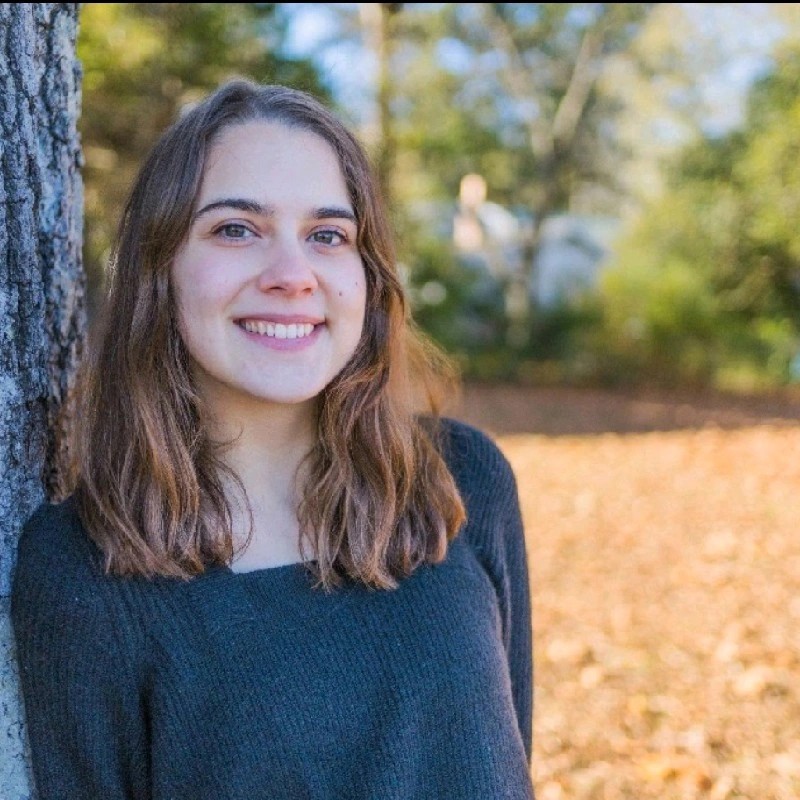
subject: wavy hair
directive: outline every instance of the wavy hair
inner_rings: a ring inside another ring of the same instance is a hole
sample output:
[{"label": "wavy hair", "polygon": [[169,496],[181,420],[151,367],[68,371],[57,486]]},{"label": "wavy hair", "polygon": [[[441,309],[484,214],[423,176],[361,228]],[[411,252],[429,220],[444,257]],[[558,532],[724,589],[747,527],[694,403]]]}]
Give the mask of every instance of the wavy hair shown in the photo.
[{"label": "wavy hair", "polygon": [[435,379],[450,363],[413,325],[398,275],[386,210],[366,152],[338,118],[310,94],[284,87],[235,78],[183,113],[163,135],[141,167],[120,220],[110,265],[106,303],[92,335],[96,343],[86,364],[76,439],[77,458],[73,480],[79,513],[88,533],[103,552],[109,574],[190,578],[212,565],[229,564],[234,555],[232,502],[224,487],[243,485],[222,460],[222,444],[210,438],[203,403],[192,381],[187,353],[178,330],[170,275],[173,259],[187,236],[208,153],[225,128],[251,121],[267,121],[315,133],[335,151],[357,219],[357,243],[367,279],[366,313],[361,338],[352,357],[319,397],[316,442],[303,464],[299,511],[301,552],[314,554],[308,566],[325,589],[338,585],[345,576],[377,588],[392,588],[421,564],[440,562],[465,518],[464,505],[437,442],[438,406]]}]

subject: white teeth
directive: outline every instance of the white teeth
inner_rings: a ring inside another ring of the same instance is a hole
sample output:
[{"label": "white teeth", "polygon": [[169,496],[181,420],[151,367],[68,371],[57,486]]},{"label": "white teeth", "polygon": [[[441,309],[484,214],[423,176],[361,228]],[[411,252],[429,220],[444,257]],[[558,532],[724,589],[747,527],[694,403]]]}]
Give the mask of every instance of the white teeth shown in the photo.
[{"label": "white teeth", "polygon": [[241,323],[245,330],[251,333],[282,339],[290,339],[303,338],[310,335],[313,331],[315,326],[310,323],[293,323],[288,325],[280,323],[273,323],[260,320],[246,320]]}]

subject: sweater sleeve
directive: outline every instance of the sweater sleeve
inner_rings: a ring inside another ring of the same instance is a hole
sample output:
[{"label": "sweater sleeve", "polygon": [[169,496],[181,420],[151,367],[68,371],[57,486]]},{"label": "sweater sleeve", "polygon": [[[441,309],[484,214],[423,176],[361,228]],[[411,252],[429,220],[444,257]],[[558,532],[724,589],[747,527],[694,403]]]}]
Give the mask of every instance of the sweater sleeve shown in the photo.
[{"label": "sweater sleeve", "polygon": [[12,588],[11,610],[23,700],[35,782],[40,800],[143,800],[149,796],[145,715],[131,647],[126,644],[126,622],[114,613],[87,558],[88,548],[80,546],[69,518],[52,507],[45,507],[30,520],[21,537]]},{"label": "sweater sleeve", "polygon": [[526,540],[522,520],[516,478],[506,456],[486,434],[461,422],[445,419],[443,431],[444,454],[465,502],[468,519],[464,533],[493,581],[497,594],[503,630],[503,641],[507,655],[514,704],[519,727],[529,765],[532,757],[533,699],[533,642],[531,597]]},{"label": "sweater sleeve", "polygon": [[507,647],[515,705],[529,765],[532,757],[533,683],[533,661],[532,616],[527,552],[516,483],[512,474],[509,489],[505,519],[503,523],[503,540],[505,571],[507,576],[508,606],[506,612]]}]

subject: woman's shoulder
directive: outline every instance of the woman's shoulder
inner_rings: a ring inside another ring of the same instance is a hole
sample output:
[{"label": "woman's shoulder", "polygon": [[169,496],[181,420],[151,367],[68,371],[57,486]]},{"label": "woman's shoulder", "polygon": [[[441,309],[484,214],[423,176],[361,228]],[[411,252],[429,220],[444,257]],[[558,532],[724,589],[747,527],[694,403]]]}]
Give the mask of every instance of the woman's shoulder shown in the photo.
[{"label": "woman's shoulder", "polygon": [[478,554],[489,559],[492,564],[504,562],[511,551],[515,551],[522,537],[519,500],[516,476],[508,459],[499,445],[490,435],[474,426],[452,418],[442,418],[439,427],[439,439],[442,454],[455,481],[465,505],[467,520],[462,532],[464,537],[475,549]]},{"label": "woman's shoulder", "polygon": [[498,444],[488,433],[466,422],[450,417],[442,417],[438,422],[437,436],[441,453],[460,488],[475,491],[507,491],[515,487],[515,477],[510,463]]},{"label": "woman's shoulder", "polygon": [[37,587],[40,592],[50,589],[57,590],[60,594],[90,598],[94,594],[97,582],[102,579],[102,562],[99,551],[87,534],[81,522],[74,497],[70,496],[59,502],[44,501],[27,520],[20,533],[14,570],[14,594],[18,596]]},{"label": "woman's shoulder", "polygon": [[93,680],[106,671],[120,679],[123,670],[137,670],[144,664],[146,623],[135,619],[120,581],[111,580],[103,573],[101,553],[83,528],[74,498],[62,502],[41,504],[29,518],[21,531],[12,579],[10,611],[21,672],[45,692],[62,690],[55,683],[75,680],[78,674]]}]

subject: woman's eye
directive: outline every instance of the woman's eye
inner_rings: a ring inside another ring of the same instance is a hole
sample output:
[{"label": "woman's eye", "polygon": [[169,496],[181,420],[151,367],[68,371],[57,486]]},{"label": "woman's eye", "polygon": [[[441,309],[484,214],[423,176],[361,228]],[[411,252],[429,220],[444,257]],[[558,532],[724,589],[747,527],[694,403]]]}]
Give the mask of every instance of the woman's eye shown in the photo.
[{"label": "woman's eye", "polygon": [[227,223],[215,229],[214,234],[224,239],[239,240],[245,239],[252,235],[252,231],[245,225],[240,223]]},{"label": "woman's eye", "polygon": [[345,235],[338,231],[330,229],[325,229],[313,232],[311,238],[314,242],[326,245],[336,245],[343,244],[347,241]]}]

